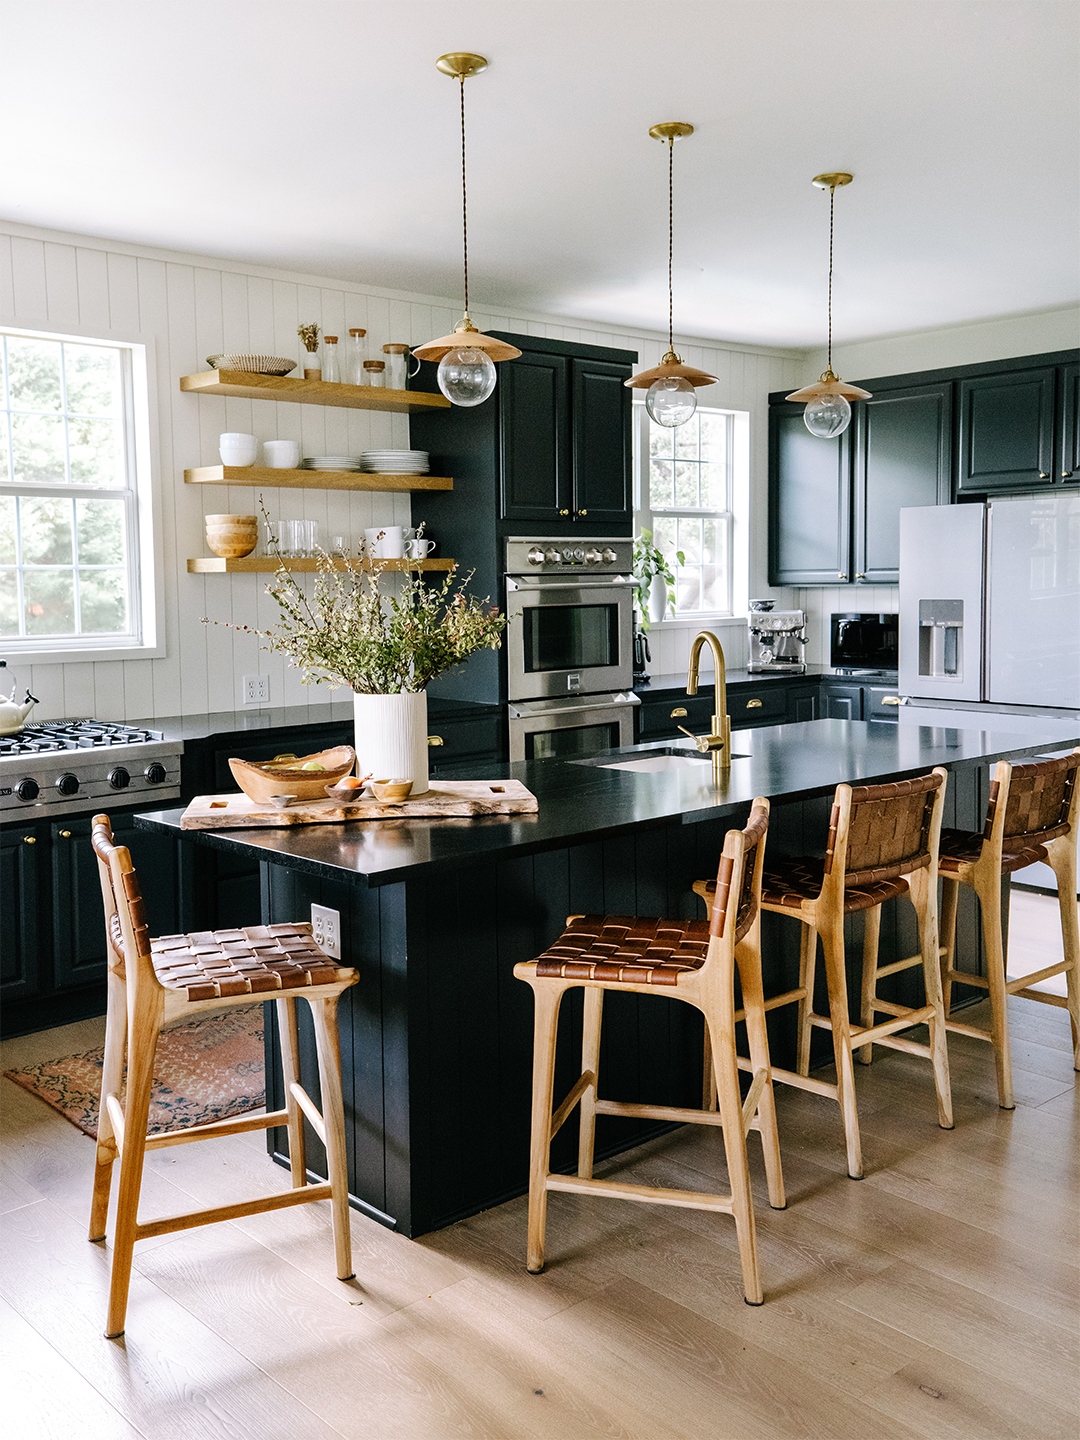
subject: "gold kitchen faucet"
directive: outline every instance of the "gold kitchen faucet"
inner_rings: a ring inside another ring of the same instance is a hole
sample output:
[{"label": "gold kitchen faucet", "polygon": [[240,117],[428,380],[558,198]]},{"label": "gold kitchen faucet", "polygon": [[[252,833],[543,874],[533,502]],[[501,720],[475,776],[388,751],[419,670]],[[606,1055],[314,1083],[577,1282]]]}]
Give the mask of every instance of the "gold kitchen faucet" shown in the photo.
[{"label": "gold kitchen faucet", "polygon": [[714,662],[714,708],[710,733],[705,736],[697,736],[681,725],[677,728],[693,739],[699,753],[711,755],[714,783],[718,783],[721,771],[731,769],[730,724],[726,702],[726,670],[723,649],[715,633],[702,630],[695,638],[691,647],[686,688],[688,695],[696,695],[698,686],[699,660],[702,647],[707,643],[712,651]]}]

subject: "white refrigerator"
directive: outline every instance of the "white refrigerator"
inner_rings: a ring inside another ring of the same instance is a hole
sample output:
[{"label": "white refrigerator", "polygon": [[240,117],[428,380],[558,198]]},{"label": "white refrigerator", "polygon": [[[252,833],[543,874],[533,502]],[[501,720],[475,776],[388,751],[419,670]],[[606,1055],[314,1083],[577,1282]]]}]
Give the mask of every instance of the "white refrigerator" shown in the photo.
[{"label": "white refrigerator", "polygon": [[900,510],[899,690],[904,696],[1047,707],[1080,708],[1080,492],[1064,492],[947,506],[910,508]]}]

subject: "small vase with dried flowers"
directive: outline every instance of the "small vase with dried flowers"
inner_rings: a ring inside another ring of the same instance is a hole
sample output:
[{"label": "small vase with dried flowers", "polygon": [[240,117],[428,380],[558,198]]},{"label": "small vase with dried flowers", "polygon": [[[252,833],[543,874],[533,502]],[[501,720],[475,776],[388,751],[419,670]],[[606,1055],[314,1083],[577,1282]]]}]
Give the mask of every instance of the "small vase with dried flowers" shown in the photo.
[{"label": "small vase with dried flowers", "polygon": [[297,332],[305,347],[305,353],[302,359],[303,378],[313,380],[321,380],[322,374],[318,353],[319,345],[320,327],[317,323],[313,323],[300,325]]}]

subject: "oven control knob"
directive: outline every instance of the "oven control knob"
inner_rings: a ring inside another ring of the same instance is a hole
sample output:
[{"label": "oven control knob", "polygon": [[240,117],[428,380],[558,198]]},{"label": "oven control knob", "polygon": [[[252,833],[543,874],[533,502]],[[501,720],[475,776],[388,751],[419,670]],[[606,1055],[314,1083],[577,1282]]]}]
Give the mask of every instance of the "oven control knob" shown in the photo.
[{"label": "oven control knob", "polygon": [[29,777],[19,782],[15,788],[15,792],[18,798],[23,801],[31,801],[37,798],[40,792],[38,783]]},{"label": "oven control knob", "polygon": [[561,556],[560,551],[554,547],[549,547],[544,553],[544,559],[547,564],[555,564],[559,563]]},{"label": "oven control knob", "polygon": [[122,766],[118,766],[109,772],[107,779],[110,786],[115,789],[122,789],[127,787],[130,782],[130,774],[128,770]]},{"label": "oven control knob", "polygon": [[165,766],[158,762],[154,762],[147,766],[144,772],[146,780],[151,784],[160,784],[165,782],[167,778],[167,772]]},{"label": "oven control knob", "polygon": [[601,554],[601,558],[604,563],[611,564],[615,563],[618,557],[615,551],[609,547],[605,547]]},{"label": "oven control knob", "polygon": [[544,563],[545,555],[543,550],[538,546],[533,546],[528,550],[527,558],[530,564],[539,565]]},{"label": "oven control knob", "polygon": [[578,546],[573,551],[573,558],[576,562],[581,563],[586,559],[584,547]]},{"label": "oven control knob", "polygon": [[600,551],[590,547],[585,552],[584,556],[586,563],[597,564],[601,562],[602,557]]},{"label": "oven control knob", "polygon": [[575,557],[575,552],[573,548],[568,547],[562,551],[561,558],[564,563],[572,563]]},{"label": "oven control knob", "polygon": [[76,775],[69,773],[65,773],[58,778],[55,783],[55,789],[63,796],[73,796],[79,791],[79,780]]}]

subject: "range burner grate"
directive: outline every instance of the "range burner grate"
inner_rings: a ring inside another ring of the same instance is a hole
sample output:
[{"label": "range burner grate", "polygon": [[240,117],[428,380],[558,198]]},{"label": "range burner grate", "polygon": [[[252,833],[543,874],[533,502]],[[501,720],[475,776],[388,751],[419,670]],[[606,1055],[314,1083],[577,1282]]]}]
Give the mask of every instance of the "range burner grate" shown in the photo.
[{"label": "range burner grate", "polygon": [[0,736],[0,758],[5,757],[129,745],[163,740],[163,732],[143,727],[87,719],[28,722],[14,735]]}]

